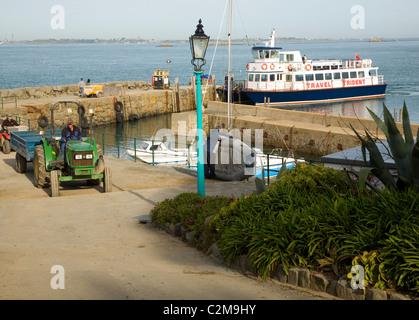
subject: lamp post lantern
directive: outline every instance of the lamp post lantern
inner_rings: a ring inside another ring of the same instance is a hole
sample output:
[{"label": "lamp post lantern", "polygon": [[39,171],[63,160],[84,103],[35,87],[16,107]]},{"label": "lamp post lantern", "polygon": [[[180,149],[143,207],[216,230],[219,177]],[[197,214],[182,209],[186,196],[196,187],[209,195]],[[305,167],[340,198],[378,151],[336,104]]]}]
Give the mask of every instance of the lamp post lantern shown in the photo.
[{"label": "lamp post lantern", "polygon": [[203,135],[202,110],[201,77],[203,73],[201,69],[206,62],[205,60],[205,56],[210,36],[205,35],[203,29],[202,20],[200,19],[194,35],[189,38],[192,57],[191,63],[194,67],[194,73],[196,78],[197,92],[197,155],[198,159],[197,168],[197,185],[198,193],[205,197],[205,184],[204,161]]}]

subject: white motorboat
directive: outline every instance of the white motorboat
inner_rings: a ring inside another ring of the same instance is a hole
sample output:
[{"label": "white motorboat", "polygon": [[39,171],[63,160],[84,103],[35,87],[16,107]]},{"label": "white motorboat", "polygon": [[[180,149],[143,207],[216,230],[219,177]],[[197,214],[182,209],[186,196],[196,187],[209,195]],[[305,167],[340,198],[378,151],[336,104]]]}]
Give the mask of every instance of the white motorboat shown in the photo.
[{"label": "white motorboat", "polygon": [[138,159],[142,161],[150,164],[161,165],[170,165],[183,164],[188,165],[188,158],[189,162],[194,156],[196,159],[196,151],[192,150],[192,147],[188,152],[188,149],[173,149],[168,146],[162,141],[143,140],[138,142],[136,149],[128,149],[125,153],[130,156]]}]

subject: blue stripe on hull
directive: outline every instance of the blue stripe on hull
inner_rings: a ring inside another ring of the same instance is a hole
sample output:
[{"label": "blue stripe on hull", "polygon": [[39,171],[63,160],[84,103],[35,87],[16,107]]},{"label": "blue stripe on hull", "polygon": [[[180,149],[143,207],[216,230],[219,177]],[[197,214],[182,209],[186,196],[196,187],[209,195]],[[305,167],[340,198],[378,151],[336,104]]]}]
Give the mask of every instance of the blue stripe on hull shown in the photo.
[{"label": "blue stripe on hull", "polygon": [[326,102],[330,100],[330,102],[351,99],[365,99],[369,97],[385,96],[386,84],[380,85],[357,87],[338,88],[317,90],[312,90],[290,91],[286,92],[282,91],[243,91],[254,104],[263,104],[265,101],[265,97],[270,99],[270,104],[276,104],[299,103],[303,104],[306,103]]}]

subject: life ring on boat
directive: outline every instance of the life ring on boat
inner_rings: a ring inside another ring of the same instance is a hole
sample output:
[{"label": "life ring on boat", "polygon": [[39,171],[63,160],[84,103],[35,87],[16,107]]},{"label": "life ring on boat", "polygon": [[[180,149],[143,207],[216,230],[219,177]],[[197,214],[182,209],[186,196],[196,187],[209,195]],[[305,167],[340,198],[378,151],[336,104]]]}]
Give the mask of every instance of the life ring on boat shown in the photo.
[{"label": "life ring on boat", "polygon": [[290,71],[292,71],[292,65],[291,64],[286,68]]},{"label": "life ring on boat", "polygon": [[268,66],[267,68],[267,64],[262,64],[261,68],[263,69],[261,70],[267,70]]},{"label": "life ring on boat", "polygon": [[270,69],[273,70],[275,69],[275,65],[273,63],[270,65]]},{"label": "life ring on boat", "polygon": [[311,71],[312,69],[312,67],[309,63],[308,66],[307,64],[305,68],[306,70],[307,71]]},{"label": "life ring on boat", "polygon": [[249,70],[249,64],[247,64],[246,69]]}]

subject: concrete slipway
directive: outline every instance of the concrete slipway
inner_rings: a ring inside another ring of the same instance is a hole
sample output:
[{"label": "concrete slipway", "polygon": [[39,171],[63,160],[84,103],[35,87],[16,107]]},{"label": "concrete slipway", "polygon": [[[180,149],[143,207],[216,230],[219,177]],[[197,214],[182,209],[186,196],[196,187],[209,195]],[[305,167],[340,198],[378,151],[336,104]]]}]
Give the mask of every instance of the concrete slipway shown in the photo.
[{"label": "concrete slipway", "polygon": [[[101,186],[91,187],[80,185],[72,185],[62,188],[60,198],[50,198],[47,190],[35,188],[32,182],[33,165],[29,164],[26,175],[15,172],[14,161],[15,153],[0,154],[0,299],[7,300],[44,299],[51,300],[72,299],[92,300],[119,299],[174,300],[280,300],[337,299],[324,294],[311,292],[286,285],[254,279],[226,267],[183,241],[147,224],[139,223],[137,216],[147,214],[160,201],[186,191],[196,192],[196,176],[192,173],[171,168],[153,167],[128,160],[105,156],[105,161],[111,168],[113,176],[113,193],[101,193]],[[206,182],[207,195],[239,195],[254,191],[254,182],[219,182],[211,180]],[[50,269],[55,265],[63,266],[65,274],[64,289],[51,289],[51,280],[54,276]]]}]

